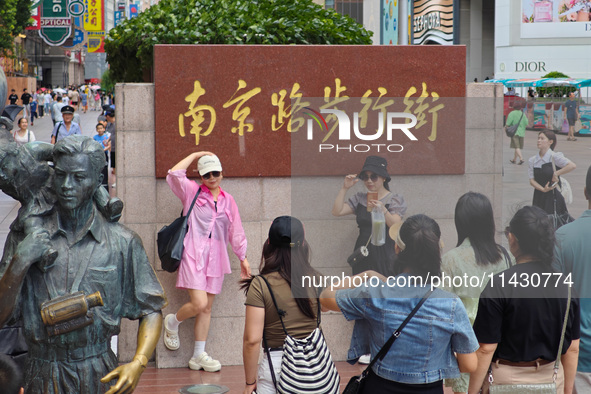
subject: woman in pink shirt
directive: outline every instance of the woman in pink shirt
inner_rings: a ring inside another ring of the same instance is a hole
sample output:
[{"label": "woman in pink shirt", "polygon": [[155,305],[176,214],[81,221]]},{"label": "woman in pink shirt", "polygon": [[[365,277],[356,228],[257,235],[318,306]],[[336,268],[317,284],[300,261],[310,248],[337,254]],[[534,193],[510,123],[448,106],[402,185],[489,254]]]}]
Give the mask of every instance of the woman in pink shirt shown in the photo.
[{"label": "woman in pink shirt", "polygon": [[[170,169],[166,179],[172,191],[183,202],[183,213],[187,213],[194,198],[199,190],[199,194],[188,221],[189,229],[184,241],[184,249],[175,287],[188,290],[190,300],[179,309],[176,314],[167,315],[164,322],[165,329],[164,344],[169,350],[177,350],[180,346],[178,331],[179,324],[188,318],[195,317],[195,346],[193,356],[189,362],[189,368],[195,370],[203,369],[209,372],[220,371],[221,363],[210,356],[204,351],[211,318],[211,308],[216,294],[221,292],[224,275],[231,273],[230,261],[227,250],[228,242],[240,261],[242,279],[250,278],[250,268],[246,257],[247,243],[237,206],[232,196],[221,189],[220,184],[223,177],[221,164],[217,156],[210,152],[194,152]],[[187,178],[186,170],[197,159],[197,166],[201,179],[201,185]]]}]

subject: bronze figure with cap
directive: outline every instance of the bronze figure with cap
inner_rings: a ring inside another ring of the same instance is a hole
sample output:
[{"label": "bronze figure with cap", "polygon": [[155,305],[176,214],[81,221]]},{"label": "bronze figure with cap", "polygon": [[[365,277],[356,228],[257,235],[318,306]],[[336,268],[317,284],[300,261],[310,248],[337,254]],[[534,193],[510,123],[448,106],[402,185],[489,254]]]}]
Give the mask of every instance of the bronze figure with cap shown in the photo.
[{"label": "bronze figure with cap", "polygon": [[[22,322],[29,351],[29,360],[25,369],[25,389],[27,393],[120,393],[133,391],[159,339],[162,323],[161,309],[167,304],[164,292],[147,257],[139,236],[122,225],[108,220],[99,210],[93,196],[101,185],[101,170],[105,163],[105,157],[100,144],[87,137],[77,135],[58,140],[53,150],[54,171],[52,185],[56,200],[54,209],[39,218],[35,228],[28,231],[12,229],[7,240],[0,269],[0,324]],[[110,337],[119,333],[121,318],[139,320],[137,349],[132,362],[118,366],[117,358],[110,348]],[[50,249],[56,250],[57,255],[51,267],[43,267],[37,264]]]}]

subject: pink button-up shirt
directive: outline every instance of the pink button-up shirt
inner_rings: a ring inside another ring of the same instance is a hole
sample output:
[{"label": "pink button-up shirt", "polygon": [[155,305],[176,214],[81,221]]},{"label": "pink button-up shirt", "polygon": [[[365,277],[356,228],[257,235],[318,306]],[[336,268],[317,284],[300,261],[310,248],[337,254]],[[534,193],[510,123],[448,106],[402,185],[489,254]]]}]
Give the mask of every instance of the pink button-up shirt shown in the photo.
[{"label": "pink button-up shirt", "polygon": [[227,247],[229,242],[233,251],[241,261],[246,258],[247,242],[237,206],[232,196],[221,189],[217,200],[217,211],[212,192],[204,185],[200,186],[186,177],[186,170],[169,170],[166,180],[174,194],[183,202],[183,215],[187,213],[197,191],[201,186],[201,192],[188,220],[189,229],[184,241],[184,249],[177,279],[177,288],[194,288],[193,279],[199,271],[205,270],[206,277],[219,277],[232,272]]}]

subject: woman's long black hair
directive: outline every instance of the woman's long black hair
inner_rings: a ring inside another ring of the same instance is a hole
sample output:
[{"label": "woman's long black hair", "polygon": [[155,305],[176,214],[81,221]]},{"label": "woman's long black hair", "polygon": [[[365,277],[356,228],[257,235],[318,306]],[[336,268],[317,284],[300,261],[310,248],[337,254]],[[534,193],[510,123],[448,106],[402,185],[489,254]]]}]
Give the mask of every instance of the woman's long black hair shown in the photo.
[{"label": "woman's long black hair", "polygon": [[423,214],[419,214],[411,216],[405,220],[400,229],[399,234],[400,239],[405,245],[404,249],[399,252],[395,265],[397,273],[408,272],[426,279],[430,276],[440,276],[441,255],[440,240],[441,232],[439,226],[435,220]]},{"label": "woman's long black hair", "polygon": [[460,197],[455,208],[455,222],[458,238],[458,242],[456,246],[460,246],[467,237],[470,241],[471,245],[474,250],[477,264],[481,266],[485,266],[497,262],[502,258],[500,246],[495,241],[495,226],[492,206],[489,199],[483,194],[472,192],[468,192]]},{"label": "woman's long black hair", "polygon": [[555,241],[554,227],[546,212],[539,207],[531,206],[525,206],[518,210],[510,221],[509,230],[516,238],[520,250],[523,255],[528,255],[534,257],[546,265],[551,265],[553,261],[553,257]]},{"label": "woman's long black hair", "polygon": [[[303,276],[316,277],[321,277],[320,273],[310,266],[310,249],[308,243],[304,240],[301,245],[293,247],[285,246],[276,246],[270,243],[268,238],[263,247],[261,262],[259,269],[260,275],[266,275],[273,272],[278,272],[281,277],[287,282],[295,295],[295,300],[298,307],[305,316],[315,319],[317,316],[312,307],[311,298],[317,298],[318,294],[311,289],[304,289],[302,281]],[[241,280],[241,288],[247,293],[254,277],[247,279]]]}]

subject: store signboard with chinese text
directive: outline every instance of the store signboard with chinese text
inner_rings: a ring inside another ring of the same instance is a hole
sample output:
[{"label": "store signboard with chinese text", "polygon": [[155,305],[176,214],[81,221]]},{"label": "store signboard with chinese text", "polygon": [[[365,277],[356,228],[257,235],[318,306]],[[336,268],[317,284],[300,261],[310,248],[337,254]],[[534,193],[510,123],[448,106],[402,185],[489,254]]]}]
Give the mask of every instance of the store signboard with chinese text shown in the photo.
[{"label": "store signboard with chinese text", "polygon": [[87,47],[89,53],[98,52],[104,52],[104,39],[105,35],[104,22],[104,0],[85,0],[86,12],[84,15],[84,28],[88,34]]},{"label": "store signboard with chinese text", "polygon": [[459,44],[459,4],[458,0],[414,0],[411,19],[412,23],[412,43],[416,45],[429,44],[451,45],[455,44]]},{"label": "store signboard with chinese text", "polygon": [[[361,165],[343,158],[342,149],[370,149],[370,153],[392,157],[392,174],[460,174],[464,172],[465,158],[465,47],[417,46],[310,46],[156,45],[154,52],[156,150],[156,177],[165,177],[168,169],[192,152],[204,150],[213,152],[221,156],[226,176],[338,175],[355,172]],[[376,125],[360,123],[354,109],[348,114],[352,139],[341,140],[346,133],[345,122],[341,116],[352,102],[363,104],[360,113],[375,120]],[[293,172],[293,149],[304,150],[315,166],[300,166]],[[416,122],[407,134],[399,124],[411,122],[411,116]],[[378,119],[382,121],[383,135],[369,129],[377,125]],[[367,135],[361,137],[363,144],[358,144],[359,126]],[[343,162],[338,168],[329,164]]]}]

